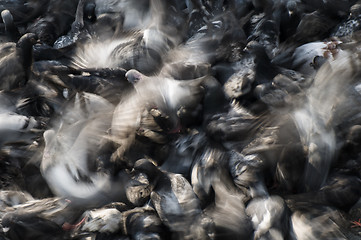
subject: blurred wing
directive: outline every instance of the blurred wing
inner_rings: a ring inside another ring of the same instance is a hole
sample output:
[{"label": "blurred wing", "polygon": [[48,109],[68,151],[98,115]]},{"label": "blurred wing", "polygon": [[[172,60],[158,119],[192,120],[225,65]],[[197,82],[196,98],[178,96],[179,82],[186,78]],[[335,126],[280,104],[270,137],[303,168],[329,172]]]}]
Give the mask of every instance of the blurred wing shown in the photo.
[{"label": "blurred wing", "polygon": [[123,154],[131,145],[134,142],[136,131],[140,126],[141,114],[144,108],[144,102],[137,93],[133,93],[126,97],[126,99],[118,104],[114,111],[112,120],[111,129],[111,140],[120,145],[120,147],[122,150],[121,154]]},{"label": "blurred wing", "polygon": [[304,181],[306,190],[315,190],[320,188],[327,178],[328,172],[336,150],[336,139],[334,129],[337,123],[336,107],[346,100],[347,89],[350,87],[350,83],[354,80],[354,73],[349,66],[355,65],[347,55],[346,57],[341,57],[335,61],[324,64],[315,77],[314,83],[307,92],[307,99],[304,104],[293,112],[293,118],[298,130],[302,144],[307,148],[308,154],[308,162],[305,170]]}]

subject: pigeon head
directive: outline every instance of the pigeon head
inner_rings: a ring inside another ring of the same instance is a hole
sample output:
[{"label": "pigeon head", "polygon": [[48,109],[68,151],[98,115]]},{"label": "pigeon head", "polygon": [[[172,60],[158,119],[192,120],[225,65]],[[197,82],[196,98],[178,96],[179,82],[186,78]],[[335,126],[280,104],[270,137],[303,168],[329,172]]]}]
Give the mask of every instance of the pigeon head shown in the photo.
[{"label": "pigeon head", "polygon": [[293,15],[297,10],[297,5],[296,1],[288,1],[286,5],[286,7],[288,11],[289,16]]},{"label": "pigeon head", "polygon": [[84,7],[84,17],[87,21],[94,22],[96,21],[95,9],[96,7],[95,3],[91,3],[90,1],[90,3],[86,3]]},{"label": "pigeon head", "polygon": [[32,33],[26,33],[21,37],[17,43],[17,47],[24,48],[32,47],[35,43],[37,43],[38,38],[36,34]]},{"label": "pigeon head", "polygon": [[23,67],[26,68],[30,67],[32,63],[32,49],[33,45],[37,42],[37,35],[33,33],[26,33],[20,38],[16,45],[17,49],[19,49],[20,50],[18,54],[20,55]]},{"label": "pigeon head", "polygon": [[6,9],[1,12],[1,17],[5,26],[6,31],[7,30],[9,26],[13,24],[13,17],[9,10]]},{"label": "pigeon head", "polygon": [[125,76],[128,80],[130,83],[134,84],[138,82],[140,80],[141,80],[143,75],[139,72],[136,70],[132,69],[126,72]]}]

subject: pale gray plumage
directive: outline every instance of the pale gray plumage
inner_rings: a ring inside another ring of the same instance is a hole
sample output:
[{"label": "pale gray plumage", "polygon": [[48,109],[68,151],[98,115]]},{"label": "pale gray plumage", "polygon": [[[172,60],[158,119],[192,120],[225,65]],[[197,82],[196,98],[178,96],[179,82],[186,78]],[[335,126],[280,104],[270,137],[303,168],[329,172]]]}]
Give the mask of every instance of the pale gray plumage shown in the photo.
[{"label": "pale gray plumage", "polygon": [[298,70],[301,73],[307,75],[313,75],[316,73],[315,68],[317,71],[319,67],[315,61],[317,57],[321,57],[325,59],[330,59],[330,61],[335,60],[337,56],[343,54],[342,50],[336,47],[343,42],[339,41],[329,41],[327,42],[311,42],[300,46],[296,48],[293,54],[293,59],[292,64],[293,62],[294,69]]},{"label": "pale gray plumage", "polygon": [[[351,67],[359,64],[358,59],[347,56],[340,56],[337,60],[324,65],[317,74],[313,84],[307,91],[307,96],[303,104],[295,108],[292,114],[293,118],[298,130],[302,144],[306,147],[308,155],[308,159],[305,170],[304,177],[305,190],[315,190],[322,186],[326,179],[328,174],[328,170],[332,164],[337,148],[336,143],[335,127],[339,124],[340,118],[338,111],[342,111],[343,106],[350,104],[353,100],[349,98],[348,93],[355,79],[356,70]],[[352,117],[354,113],[351,111],[342,116],[343,120],[347,116]]]},{"label": "pale gray plumage", "polygon": [[0,145],[2,146],[6,144],[21,142],[29,144],[33,142],[36,137],[36,128],[40,126],[40,123],[33,117],[29,117],[4,110],[4,112],[0,114]]},{"label": "pale gray plumage", "polygon": [[254,239],[287,239],[289,227],[288,212],[287,206],[282,198],[278,196],[270,196],[265,198],[256,198],[251,200],[248,204],[246,210],[247,215],[251,218],[254,230]]}]

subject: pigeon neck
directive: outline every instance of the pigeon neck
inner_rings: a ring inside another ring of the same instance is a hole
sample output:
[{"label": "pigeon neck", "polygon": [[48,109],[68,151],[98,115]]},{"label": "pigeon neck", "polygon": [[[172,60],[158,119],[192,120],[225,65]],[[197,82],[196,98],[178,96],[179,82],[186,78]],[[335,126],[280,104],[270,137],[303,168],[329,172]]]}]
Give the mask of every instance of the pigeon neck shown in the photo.
[{"label": "pigeon neck", "polygon": [[32,61],[32,50],[33,44],[30,39],[26,38],[24,39],[20,39],[16,45],[17,49],[21,50],[20,51],[21,56],[24,63],[23,62],[24,67],[28,67],[31,65]]}]

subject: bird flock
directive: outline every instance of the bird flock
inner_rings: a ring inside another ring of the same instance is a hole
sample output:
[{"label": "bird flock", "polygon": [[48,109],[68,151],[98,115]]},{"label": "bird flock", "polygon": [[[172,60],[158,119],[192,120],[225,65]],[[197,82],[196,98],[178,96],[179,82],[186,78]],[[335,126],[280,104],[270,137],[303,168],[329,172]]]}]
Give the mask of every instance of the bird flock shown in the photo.
[{"label": "bird flock", "polygon": [[39,0],[2,0],[0,6],[0,240],[49,239],[105,240],[146,239],[234,239],[270,240],[361,239],[361,78],[361,0]]}]

